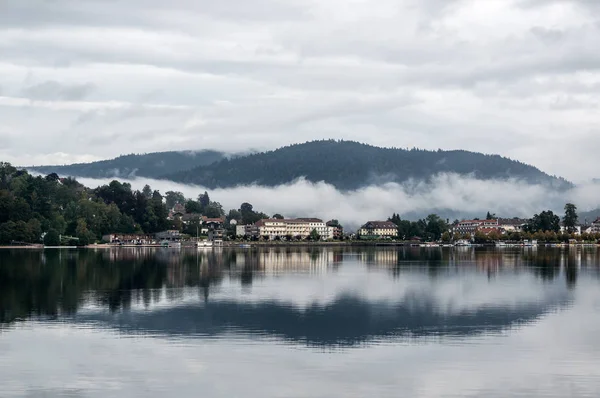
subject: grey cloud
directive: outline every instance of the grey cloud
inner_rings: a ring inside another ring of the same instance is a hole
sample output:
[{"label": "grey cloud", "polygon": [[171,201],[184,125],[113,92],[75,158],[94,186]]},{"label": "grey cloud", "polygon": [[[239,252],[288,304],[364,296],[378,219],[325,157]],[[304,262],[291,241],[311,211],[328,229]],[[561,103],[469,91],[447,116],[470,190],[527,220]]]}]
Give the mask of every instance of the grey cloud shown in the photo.
[{"label": "grey cloud", "polygon": [[[146,150],[212,148],[239,151],[249,147],[271,149],[278,145],[318,138],[349,138],[384,146],[465,149],[509,155],[575,181],[596,176],[595,171],[568,160],[575,158],[596,159],[584,148],[567,147],[563,155],[551,159],[535,154],[552,152],[559,130],[580,132],[579,141],[590,143],[598,132],[595,93],[600,82],[600,56],[596,50],[600,29],[591,11],[592,2],[578,1],[579,7],[565,6],[565,19],[557,18],[548,1],[486,2],[471,0],[369,0],[356,2],[284,0],[164,1],[36,0],[29,2],[7,2],[0,17],[0,72],[4,93],[16,93],[48,103],[21,104],[18,98],[1,98],[0,111],[1,120],[31,139],[12,144],[4,153],[42,159],[49,153],[65,152],[65,159],[82,153],[94,158],[119,156],[123,148]],[[170,106],[184,106],[188,110],[171,110],[146,107],[154,102]],[[52,136],[65,137],[60,144]],[[110,108],[110,103],[129,104]],[[92,143],[82,137],[96,137]]]},{"label": "grey cloud", "polygon": [[64,100],[71,101],[82,100],[91,94],[96,88],[93,84],[89,83],[68,85],[53,81],[48,81],[24,88],[21,93],[25,97],[35,100]]},{"label": "grey cloud", "polygon": [[557,4],[576,5],[584,9],[590,8],[597,9],[600,5],[599,1],[593,0],[521,0],[517,3],[524,7],[528,7],[533,8],[541,6],[545,6]]},{"label": "grey cloud", "polygon": [[[267,21],[300,20],[308,17],[308,11],[301,1],[256,0],[250,1],[224,0],[219,1],[201,0],[174,0],[167,3],[159,0],[132,0],[125,2],[108,2],[100,0],[81,0],[76,2],[69,0],[34,0],[27,2],[11,2],[3,5],[3,9],[0,15],[0,27],[31,28],[57,26],[93,26],[97,27],[132,26],[158,28],[177,27],[177,17],[204,16],[235,21],[247,21],[256,22]],[[119,12],[112,12],[113,7],[118,7]]]}]

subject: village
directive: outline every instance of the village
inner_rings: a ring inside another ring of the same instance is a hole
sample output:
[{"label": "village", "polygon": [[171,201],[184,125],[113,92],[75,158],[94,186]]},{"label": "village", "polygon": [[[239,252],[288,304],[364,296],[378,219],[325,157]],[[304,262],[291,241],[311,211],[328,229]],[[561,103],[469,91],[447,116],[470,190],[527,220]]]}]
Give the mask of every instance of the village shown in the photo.
[{"label": "village", "polygon": [[457,220],[452,223],[445,221],[434,215],[430,216],[440,224],[437,235],[426,232],[422,236],[406,234],[394,219],[366,221],[358,230],[348,231],[336,220],[324,221],[316,217],[296,218],[288,218],[278,215],[272,218],[262,218],[253,223],[244,224],[235,218],[221,217],[208,217],[198,213],[188,213],[182,205],[176,204],[169,212],[168,218],[177,229],[171,229],[151,234],[128,234],[116,233],[103,235],[102,243],[106,245],[123,246],[154,246],[177,247],[186,246],[213,247],[239,245],[246,246],[257,244],[355,244],[370,245],[451,246],[493,245],[500,247],[507,246],[534,246],[540,244],[555,246],[579,244],[600,244],[600,218],[588,224],[579,224],[568,228],[561,221],[558,231],[540,231],[532,232],[528,227],[531,220],[519,218],[503,218],[489,217],[485,219]]}]

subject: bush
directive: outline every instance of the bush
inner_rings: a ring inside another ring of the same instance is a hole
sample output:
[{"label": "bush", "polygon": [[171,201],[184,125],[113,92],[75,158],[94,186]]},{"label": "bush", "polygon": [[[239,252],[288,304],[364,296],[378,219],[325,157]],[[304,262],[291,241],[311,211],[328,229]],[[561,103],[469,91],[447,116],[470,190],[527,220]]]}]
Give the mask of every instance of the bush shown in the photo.
[{"label": "bush", "polygon": [[60,236],[57,230],[53,229],[50,229],[46,234],[44,237],[44,245],[49,246],[59,246],[61,242],[60,241]]}]

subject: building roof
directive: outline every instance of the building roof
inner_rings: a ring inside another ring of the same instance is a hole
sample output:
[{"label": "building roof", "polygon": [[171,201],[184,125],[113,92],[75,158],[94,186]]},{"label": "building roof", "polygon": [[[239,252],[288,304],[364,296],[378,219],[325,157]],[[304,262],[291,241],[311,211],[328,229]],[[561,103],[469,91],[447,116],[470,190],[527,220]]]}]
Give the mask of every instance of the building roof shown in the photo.
[{"label": "building roof", "polygon": [[499,223],[499,219],[484,219],[482,220],[463,220],[458,223],[461,224],[466,223],[471,224],[495,224]]},{"label": "building roof", "polygon": [[298,218],[294,219],[286,219],[286,221],[291,221],[308,222],[316,223],[320,223],[324,222],[320,219],[316,218]]},{"label": "building roof", "polygon": [[363,227],[363,228],[384,229],[396,229],[398,228],[396,224],[390,221],[368,221]]},{"label": "building roof", "polygon": [[185,213],[185,206],[179,203],[176,203],[173,208],[173,211],[176,213]]},{"label": "building roof", "polygon": [[212,223],[216,222],[217,223],[224,223],[225,220],[222,218],[209,218],[205,216],[202,216],[202,218],[203,222],[208,223]]},{"label": "building roof", "polygon": [[516,218],[500,218],[499,220],[498,218],[498,223],[502,225],[506,225],[517,226],[525,224],[529,223],[528,222],[528,220]]},{"label": "building roof", "polygon": [[275,219],[271,218],[269,219],[263,219],[259,220],[254,224],[257,226],[263,226],[267,223],[280,223],[291,224],[312,223],[320,223],[324,222],[320,219],[316,218],[308,218],[286,219]]}]

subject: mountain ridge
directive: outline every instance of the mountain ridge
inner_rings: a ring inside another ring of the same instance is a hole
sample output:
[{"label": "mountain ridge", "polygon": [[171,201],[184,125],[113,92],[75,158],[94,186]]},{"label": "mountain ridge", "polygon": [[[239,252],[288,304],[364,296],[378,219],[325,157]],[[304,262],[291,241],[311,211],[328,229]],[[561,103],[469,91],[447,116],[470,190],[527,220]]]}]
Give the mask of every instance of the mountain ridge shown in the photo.
[{"label": "mountain ridge", "polygon": [[213,150],[201,150],[197,151],[172,151],[122,155],[115,158],[86,163],[78,163],[66,165],[28,166],[26,169],[46,174],[54,173],[71,176],[93,178],[108,178],[112,177],[121,178],[143,177],[152,178],[159,178],[163,175],[213,163],[228,157],[225,153]]},{"label": "mountain ridge", "polygon": [[438,150],[434,151],[419,149],[386,148],[345,140],[320,140],[285,146],[272,150],[256,153],[229,156],[222,152],[208,150],[193,152],[160,152],[141,155],[127,155],[104,161],[63,166],[41,166],[29,168],[39,172],[80,177],[127,177],[138,176],[199,185],[212,189],[248,185],[277,186],[303,178],[311,182],[324,182],[343,190],[353,190],[369,185],[389,183],[403,183],[411,180],[426,181],[441,173],[454,173],[481,179],[520,179],[532,184],[548,184],[559,189],[569,188],[573,184],[562,178],[549,175],[535,167],[506,157],[462,150]]},{"label": "mountain ridge", "polygon": [[453,173],[472,176],[478,179],[503,179],[514,178],[524,180],[533,184],[549,184],[557,188],[567,188],[573,185],[563,178],[548,175],[533,166],[498,155],[490,155],[462,150],[442,150],[432,151],[417,149],[383,148],[351,141],[321,140],[286,146],[273,150],[230,159],[224,159],[214,163],[189,170],[165,175],[163,179],[184,183],[191,183],[212,188],[225,188],[240,185],[253,185],[276,186],[302,178],[312,182],[325,182],[343,190],[357,189],[375,182],[382,184],[387,182],[402,183],[412,179],[417,180],[427,180],[440,173]]}]

